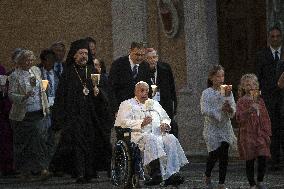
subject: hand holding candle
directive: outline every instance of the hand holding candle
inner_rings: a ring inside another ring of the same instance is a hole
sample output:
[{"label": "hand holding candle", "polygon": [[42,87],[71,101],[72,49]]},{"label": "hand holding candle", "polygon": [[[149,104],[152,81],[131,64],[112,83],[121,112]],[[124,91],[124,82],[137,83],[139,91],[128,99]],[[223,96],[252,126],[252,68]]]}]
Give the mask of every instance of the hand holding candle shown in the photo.
[{"label": "hand holding candle", "polygon": [[49,84],[48,80],[42,80],[43,91],[47,91],[46,90],[48,86],[48,82]]},{"label": "hand holding candle", "polygon": [[94,86],[98,86],[100,81],[100,78],[101,74],[91,74],[91,76],[92,82]]},{"label": "hand holding candle", "polygon": [[252,98],[254,103],[252,104],[252,108],[254,108],[257,113],[258,117],[260,113],[259,108],[258,99],[259,101],[260,91],[257,89],[251,89],[250,91],[250,95]]},{"label": "hand holding candle", "polygon": [[254,89],[250,90],[250,95],[255,102],[258,101],[260,95],[260,91],[257,89]]},{"label": "hand holding candle", "polygon": [[153,85],[155,84],[151,85],[152,93],[152,97],[155,96],[155,95],[157,91],[157,85]]},{"label": "hand holding candle", "polygon": [[226,97],[230,96],[231,94],[232,89],[232,85],[227,85],[223,84],[225,85],[221,85],[221,94]]}]

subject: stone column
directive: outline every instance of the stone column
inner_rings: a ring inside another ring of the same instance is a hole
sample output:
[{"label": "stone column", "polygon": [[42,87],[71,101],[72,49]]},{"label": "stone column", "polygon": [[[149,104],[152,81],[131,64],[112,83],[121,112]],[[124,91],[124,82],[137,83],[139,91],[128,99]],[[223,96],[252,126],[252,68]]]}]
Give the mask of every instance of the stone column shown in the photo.
[{"label": "stone column", "polygon": [[131,42],[135,41],[139,42],[144,41],[146,42],[147,18],[147,1],[135,0],[112,0],[112,29],[113,51],[113,59],[117,58],[128,53],[130,46]]},{"label": "stone column", "polygon": [[279,27],[283,32],[284,28],[284,9],[283,11],[284,6],[284,2],[280,0],[266,0],[266,4],[267,10],[266,9],[267,19],[267,30],[269,30],[269,28],[275,26],[275,25]]},{"label": "stone column", "polygon": [[206,155],[207,153],[206,147],[202,136],[203,124],[203,118],[200,112],[200,97],[202,92],[207,86],[207,79],[208,71],[213,64],[217,64],[219,62],[218,49],[217,19],[216,10],[216,0],[192,0],[188,1],[184,1],[184,13],[185,25],[184,23],[185,39],[186,58],[187,66],[187,86],[179,92],[179,111],[177,117],[179,125],[180,140],[187,155]]}]

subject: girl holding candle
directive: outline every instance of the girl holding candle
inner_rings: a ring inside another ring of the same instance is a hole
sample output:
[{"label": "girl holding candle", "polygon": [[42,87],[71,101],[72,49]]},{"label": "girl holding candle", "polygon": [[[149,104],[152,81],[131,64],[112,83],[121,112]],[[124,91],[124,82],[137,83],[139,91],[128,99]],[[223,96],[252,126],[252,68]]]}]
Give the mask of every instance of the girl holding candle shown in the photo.
[{"label": "girl holding candle", "polygon": [[232,90],[231,86],[224,86],[224,96],[221,92],[221,86],[224,81],[224,71],[223,67],[219,65],[215,65],[209,73],[208,80],[208,88],[203,91],[202,94],[200,104],[201,102],[201,111],[205,119],[204,124],[203,137],[204,137],[209,155],[206,165],[205,178],[205,184],[207,189],[212,189],[213,187],[211,180],[211,172],[214,167],[217,160],[219,160],[219,184],[218,189],[225,189],[225,186],[224,186],[228,162],[228,152],[229,146],[234,144],[236,142],[236,138],[234,134],[230,119],[234,116],[235,112],[235,103],[233,95],[231,91]]},{"label": "girl holding candle", "polygon": [[[271,124],[267,109],[263,100],[260,96],[259,88],[259,84],[257,78],[254,74],[246,74],[242,76],[240,83],[240,90],[242,90],[244,95],[240,97],[237,103],[236,117],[239,127],[239,138],[238,143],[240,158],[246,161],[246,173],[251,189],[255,189],[256,188],[263,189],[267,188],[263,185],[263,179],[265,174],[266,164],[266,159],[270,157],[270,148]],[[254,163],[256,159],[258,164],[257,171],[257,183],[255,182],[254,173]]]}]

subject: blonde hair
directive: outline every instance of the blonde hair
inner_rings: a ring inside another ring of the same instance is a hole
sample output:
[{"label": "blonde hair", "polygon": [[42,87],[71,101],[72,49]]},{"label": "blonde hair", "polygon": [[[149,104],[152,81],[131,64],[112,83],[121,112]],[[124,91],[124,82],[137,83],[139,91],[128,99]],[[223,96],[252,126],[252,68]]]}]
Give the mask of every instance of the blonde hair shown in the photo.
[{"label": "blonde hair", "polygon": [[238,96],[241,97],[245,95],[245,89],[244,82],[247,80],[253,80],[251,81],[255,82],[256,85],[259,89],[259,84],[257,76],[255,74],[249,73],[250,74],[245,74],[241,77],[239,86],[238,87]]}]

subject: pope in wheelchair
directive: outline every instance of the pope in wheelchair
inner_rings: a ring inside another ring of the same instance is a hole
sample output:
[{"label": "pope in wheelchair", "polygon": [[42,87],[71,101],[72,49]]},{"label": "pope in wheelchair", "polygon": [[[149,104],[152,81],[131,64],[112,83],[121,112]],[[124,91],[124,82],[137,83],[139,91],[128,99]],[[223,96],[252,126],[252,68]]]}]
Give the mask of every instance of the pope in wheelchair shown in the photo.
[{"label": "pope in wheelchair", "polygon": [[170,119],[166,112],[158,102],[148,98],[149,86],[146,82],[140,81],[135,85],[135,97],[122,102],[120,105],[115,122],[115,126],[119,126],[123,128],[129,128],[132,130],[131,137],[131,141],[138,145],[139,148],[143,155],[143,163],[144,167],[148,166],[150,169],[149,178],[145,181],[145,185],[153,185],[161,183],[163,181],[164,185],[178,185],[182,183],[183,179],[179,173],[181,167],[188,163],[188,161],[178,140],[174,135],[168,133],[170,130]]}]

